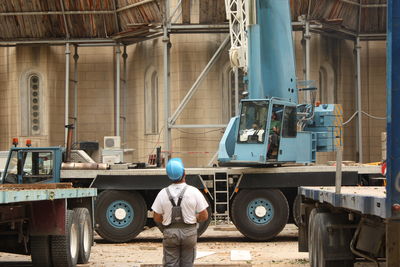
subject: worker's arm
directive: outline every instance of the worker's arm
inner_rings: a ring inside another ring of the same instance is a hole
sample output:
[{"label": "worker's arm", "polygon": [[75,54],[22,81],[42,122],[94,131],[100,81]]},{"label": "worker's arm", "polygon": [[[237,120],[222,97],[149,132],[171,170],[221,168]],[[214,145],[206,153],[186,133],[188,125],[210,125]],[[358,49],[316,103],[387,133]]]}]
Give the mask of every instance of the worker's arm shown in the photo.
[{"label": "worker's arm", "polygon": [[200,212],[197,214],[196,215],[197,222],[202,222],[207,220],[208,218],[208,213],[207,209],[204,209],[204,210]]},{"label": "worker's arm", "polygon": [[163,215],[161,214],[159,214],[155,212],[153,214],[153,218],[156,223],[162,223],[163,219]]}]

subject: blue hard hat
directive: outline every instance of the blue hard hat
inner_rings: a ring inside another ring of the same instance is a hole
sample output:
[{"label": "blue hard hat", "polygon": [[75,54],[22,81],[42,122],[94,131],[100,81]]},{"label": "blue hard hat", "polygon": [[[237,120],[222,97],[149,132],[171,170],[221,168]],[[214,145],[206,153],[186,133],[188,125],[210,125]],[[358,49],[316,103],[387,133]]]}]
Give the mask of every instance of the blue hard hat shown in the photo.
[{"label": "blue hard hat", "polygon": [[171,180],[175,182],[180,180],[183,177],[184,173],[184,166],[181,159],[179,158],[173,158],[169,160],[166,167],[166,171],[169,178]]}]

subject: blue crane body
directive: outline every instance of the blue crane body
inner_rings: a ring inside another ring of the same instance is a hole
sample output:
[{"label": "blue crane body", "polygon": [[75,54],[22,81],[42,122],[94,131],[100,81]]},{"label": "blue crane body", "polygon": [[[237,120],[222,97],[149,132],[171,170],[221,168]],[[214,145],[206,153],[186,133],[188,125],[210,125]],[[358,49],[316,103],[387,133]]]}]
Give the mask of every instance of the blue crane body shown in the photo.
[{"label": "blue crane body", "polygon": [[248,5],[246,34],[248,43],[247,48],[247,74],[248,98],[241,101],[241,110],[240,115],[231,119],[219,146],[218,161],[223,165],[256,165],[283,162],[310,163],[316,161],[316,152],[326,152],[335,150],[335,143],[340,141],[340,130],[342,119],[342,111],[339,105],[325,104],[314,108],[314,103],[298,105],[298,93],[290,13],[289,0],[250,0]]}]

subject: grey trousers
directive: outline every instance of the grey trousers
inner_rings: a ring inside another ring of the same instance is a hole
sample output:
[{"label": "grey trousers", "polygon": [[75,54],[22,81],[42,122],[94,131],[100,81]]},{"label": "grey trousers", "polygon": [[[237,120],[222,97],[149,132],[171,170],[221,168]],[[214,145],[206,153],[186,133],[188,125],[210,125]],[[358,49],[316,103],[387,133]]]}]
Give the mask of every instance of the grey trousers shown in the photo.
[{"label": "grey trousers", "polygon": [[166,228],[163,232],[164,236],[163,241],[163,266],[170,267],[192,267],[195,259],[196,253],[197,233],[197,229],[194,225],[194,227],[178,228]]}]

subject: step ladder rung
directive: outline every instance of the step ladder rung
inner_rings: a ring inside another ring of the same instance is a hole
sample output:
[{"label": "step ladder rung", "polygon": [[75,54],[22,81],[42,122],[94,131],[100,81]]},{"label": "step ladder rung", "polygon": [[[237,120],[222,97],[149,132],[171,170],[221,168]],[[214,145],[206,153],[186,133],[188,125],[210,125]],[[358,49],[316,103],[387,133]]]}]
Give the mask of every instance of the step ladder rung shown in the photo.
[{"label": "step ladder rung", "polygon": [[216,179],[213,181],[218,182],[228,182],[228,180],[226,179]]},{"label": "step ladder rung", "polygon": [[227,202],[216,202],[215,201],[216,205],[226,205],[229,203]]},{"label": "step ladder rung", "polygon": [[216,193],[228,193],[228,191],[224,191],[218,190],[220,191],[213,191]]}]

